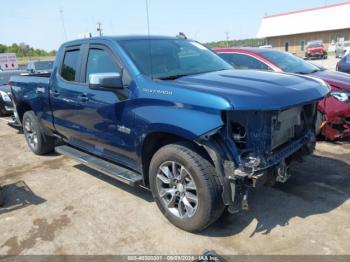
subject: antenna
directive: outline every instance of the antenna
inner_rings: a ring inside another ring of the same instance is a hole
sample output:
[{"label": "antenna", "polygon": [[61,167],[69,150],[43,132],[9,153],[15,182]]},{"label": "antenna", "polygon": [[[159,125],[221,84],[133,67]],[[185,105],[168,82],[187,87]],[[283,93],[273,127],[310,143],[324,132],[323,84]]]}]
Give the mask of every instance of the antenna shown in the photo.
[{"label": "antenna", "polygon": [[97,24],[98,28],[97,26],[97,30],[99,33],[99,35],[100,37],[104,35],[103,34],[102,24],[103,23],[99,22]]},{"label": "antenna", "polygon": [[153,65],[151,44],[150,37],[150,24],[149,19],[150,21],[149,16],[149,4],[148,0],[145,0],[146,7],[147,23],[148,40],[148,46],[150,65],[151,73],[151,77],[153,80]]},{"label": "antenna", "polygon": [[150,28],[149,13],[149,5],[148,0],[146,0],[146,8],[147,22],[147,27],[148,35],[150,35]]},{"label": "antenna", "polygon": [[67,40],[67,34],[65,25],[63,13],[63,9],[61,8],[59,9],[60,17],[61,21],[64,35],[65,40]]}]

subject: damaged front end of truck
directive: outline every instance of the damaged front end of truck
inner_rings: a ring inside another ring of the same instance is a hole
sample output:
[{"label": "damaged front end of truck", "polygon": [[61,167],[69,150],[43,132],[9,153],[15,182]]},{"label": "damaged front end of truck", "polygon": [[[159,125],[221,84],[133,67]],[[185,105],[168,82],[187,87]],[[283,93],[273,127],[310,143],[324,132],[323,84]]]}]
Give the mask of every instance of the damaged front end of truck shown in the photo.
[{"label": "damaged front end of truck", "polygon": [[291,175],[289,167],[292,161],[296,160],[301,161],[303,156],[311,154],[314,150],[316,141],[315,136],[315,125],[317,102],[298,106],[282,110],[264,111],[227,111],[222,114],[225,125],[200,137],[196,142],[205,148],[213,161],[223,187],[223,200],[230,213],[235,213],[242,209],[244,210],[248,209],[248,193],[251,188],[256,188],[263,185],[272,185],[276,182],[285,183]]}]

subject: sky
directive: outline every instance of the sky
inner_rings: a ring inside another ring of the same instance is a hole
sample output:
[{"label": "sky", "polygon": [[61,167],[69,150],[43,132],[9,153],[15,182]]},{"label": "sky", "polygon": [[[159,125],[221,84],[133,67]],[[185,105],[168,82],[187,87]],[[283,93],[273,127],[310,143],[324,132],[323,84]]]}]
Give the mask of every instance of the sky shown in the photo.
[{"label": "sky", "polygon": [[[101,21],[104,35],[147,34],[146,0],[100,0],[96,1],[80,0],[0,0],[1,13],[0,38],[0,43],[5,44],[20,43],[24,42],[36,48],[48,50],[58,49],[59,45],[64,41],[79,38],[79,35],[90,32],[96,36],[97,21]],[[273,14],[343,2],[339,0],[266,0],[262,1],[254,0],[239,1],[232,0],[149,0],[150,34],[175,36],[179,32],[184,32],[188,37],[204,43],[214,41],[225,40],[227,31],[230,39],[256,38],[261,20],[264,16]]]}]

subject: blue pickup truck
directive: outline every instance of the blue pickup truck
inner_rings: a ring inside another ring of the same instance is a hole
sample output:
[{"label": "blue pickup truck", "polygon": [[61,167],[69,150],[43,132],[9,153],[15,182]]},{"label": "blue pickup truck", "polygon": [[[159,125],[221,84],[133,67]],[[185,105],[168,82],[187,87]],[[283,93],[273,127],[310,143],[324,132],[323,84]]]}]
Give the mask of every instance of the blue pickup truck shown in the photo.
[{"label": "blue pickup truck", "polygon": [[309,77],[267,72],[236,70],[207,48],[195,41],[162,36],[129,36],[125,37],[104,37],[77,40],[63,44],[60,48],[51,74],[39,74],[35,76],[18,76],[10,79],[16,114],[23,127],[25,138],[30,148],[35,154],[42,155],[53,150],[73,158],[90,167],[133,186],[142,185],[150,189],[160,210],[174,225],[191,232],[202,230],[219,218],[225,209],[232,213],[248,208],[247,198],[249,189],[273,182],[285,182],[290,175],[289,166],[292,161],[313,152],[315,144],[314,132],[316,105],[330,90],[324,82]]}]

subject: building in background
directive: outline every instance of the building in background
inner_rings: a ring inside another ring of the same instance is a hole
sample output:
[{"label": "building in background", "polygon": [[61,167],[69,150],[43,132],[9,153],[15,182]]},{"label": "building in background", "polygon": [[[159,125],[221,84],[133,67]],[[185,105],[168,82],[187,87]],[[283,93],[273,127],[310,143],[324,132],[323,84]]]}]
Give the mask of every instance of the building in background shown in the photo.
[{"label": "building in background", "polygon": [[336,43],[348,40],[350,40],[350,1],[342,3],[315,8],[296,11],[264,17],[257,35],[260,38],[267,38],[267,44],[277,49],[287,51],[296,54],[300,56],[304,56],[307,43],[312,41],[321,40],[328,51],[331,52],[335,50]]}]

